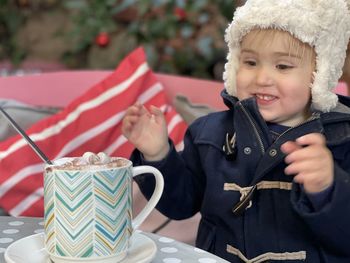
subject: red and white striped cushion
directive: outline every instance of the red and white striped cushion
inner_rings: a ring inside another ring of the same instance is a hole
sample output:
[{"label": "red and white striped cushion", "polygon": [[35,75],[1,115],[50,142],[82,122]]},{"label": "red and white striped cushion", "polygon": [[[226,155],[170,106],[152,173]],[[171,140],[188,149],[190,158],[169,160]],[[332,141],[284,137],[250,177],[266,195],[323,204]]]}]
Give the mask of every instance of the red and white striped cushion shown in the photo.
[{"label": "red and white striped cushion", "polygon": [[[133,147],[121,133],[121,121],[126,109],[138,100],[146,106],[154,105],[161,108],[164,112],[168,123],[169,134],[175,144],[181,147],[186,124],[169,104],[168,106],[162,84],[157,79],[147,64],[143,48],[138,48],[122,61],[118,67],[112,74],[89,90],[66,107],[63,111],[33,125],[27,132],[47,156],[52,160],[66,156],[81,156],[85,151],[96,152],[104,152],[112,156],[118,156],[129,157]],[[43,169],[44,165],[40,159],[20,136],[16,136],[0,143],[0,206],[14,216],[43,216]]]}]

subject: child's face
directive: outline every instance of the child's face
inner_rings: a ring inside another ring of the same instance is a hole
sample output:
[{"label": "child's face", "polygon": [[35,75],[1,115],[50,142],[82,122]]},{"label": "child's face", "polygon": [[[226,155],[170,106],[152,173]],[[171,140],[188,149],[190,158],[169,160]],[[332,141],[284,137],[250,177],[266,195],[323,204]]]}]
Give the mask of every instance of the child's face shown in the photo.
[{"label": "child's face", "polygon": [[274,36],[273,40],[268,43],[256,43],[256,39],[252,39],[251,33],[249,33],[242,39],[239,66],[237,74],[237,98],[241,100],[251,97],[255,97],[261,114],[265,121],[276,123],[288,126],[294,126],[308,118],[310,114],[310,106],[311,94],[310,85],[312,81],[312,74],[314,70],[314,58],[310,56],[306,58],[301,59],[300,52],[293,52],[286,39],[290,38],[288,33],[277,32]]}]

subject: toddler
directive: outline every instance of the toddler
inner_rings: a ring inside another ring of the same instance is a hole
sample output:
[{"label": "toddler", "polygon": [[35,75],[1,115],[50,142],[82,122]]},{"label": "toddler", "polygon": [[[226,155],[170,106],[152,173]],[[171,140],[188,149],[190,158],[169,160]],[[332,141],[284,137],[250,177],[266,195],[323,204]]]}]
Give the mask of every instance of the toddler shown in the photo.
[{"label": "toddler", "polygon": [[[165,181],[164,193],[157,207],[165,215],[173,219],[186,219],[200,211],[201,216],[196,245],[231,262],[329,262],[333,263],[350,262],[350,98],[335,95],[332,91],[341,75],[350,33],[350,14],[345,0],[247,0],[245,5],[237,9],[225,35],[229,50],[224,75],[225,88],[221,95],[229,110],[213,113],[198,119],[189,127],[184,139],[184,150],[178,153],[168,138],[165,120],[161,111],[155,107],[148,109],[138,103],[129,108],[123,121],[123,134],[137,147],[131,158],[135,165],[146,164],[155,166],[163,173]],[[143,175],[136,180],[145,195],[149,196],[154,186],[153,179]]]}]

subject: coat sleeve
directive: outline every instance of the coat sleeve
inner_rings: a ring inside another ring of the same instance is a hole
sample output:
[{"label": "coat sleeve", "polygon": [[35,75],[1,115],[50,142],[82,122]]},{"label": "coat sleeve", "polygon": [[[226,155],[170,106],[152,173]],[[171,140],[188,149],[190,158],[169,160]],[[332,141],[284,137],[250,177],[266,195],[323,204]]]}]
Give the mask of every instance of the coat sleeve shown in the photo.
[{"label": "coat sleeve", "polygon": [[[309,227],[315,236],[316,241],[317,240],[323,245],[324,249],[333,254],[337,254],[341,256],[350,256],[350,247],[349,243],[350,237],[350,154],[348,150],[341,162],[335,161],[334,168],[334,187],[329,200],[323,207],[315,211],[311,205],[306,195],[299,186],[294,185],[291,198],[292,203],[295,210],[303,219]],[[343,147],[349,148],[349,144]]]},{"label": "coat sleeve", "polygon": [[[190,126],[185,135],[184,142],[185,146],[183,152],[177,152],[172,142],[170,140],[170,150],[166,158],[158,162],[147,162],[142,158],[142,154],[136,149],[132,154],[131,159],[134,165],[150,165],[160,170],[164,178],[164,190],[161,199],[156,207],[161,213],[170,218],[177,220],[189,218],[195,214],[200,210],[202,200],[205,186],[205,177],[202,168],[198,149],[194,143],[194,138],[196,131],[200,126],[200,122],[195,122]],[[154,188],[154,181],[153,176],[146,175],[142,175],[134,178],[146,198],[150,198]]]}]

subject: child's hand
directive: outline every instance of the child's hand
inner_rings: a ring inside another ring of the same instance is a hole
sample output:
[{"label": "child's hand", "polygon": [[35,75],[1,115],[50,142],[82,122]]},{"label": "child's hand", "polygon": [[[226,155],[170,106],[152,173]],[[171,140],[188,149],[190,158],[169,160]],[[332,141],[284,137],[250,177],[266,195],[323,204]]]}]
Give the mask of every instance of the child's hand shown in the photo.
[{"label": "child's hand", "polygon": [[165,157],[169,150],[167,126],[164,116],[160,109],[152,105],[149,112],[143,105],[137,103],[127,109],[126,114],[123,120],[122,129],[122,133],[138,150],[142,152],[146,160],[153,161],[161,160]]},{"label": "child's hand", "polygon": [[334,166],[333,157],[330,151],[326,146],[325,137],[321,134],[317,133],[313,133],[298,138],[295,142],[291,141],[286,142],[281,146],[281,150],[287,155],[285,161],[288,165],[285,170],[286,175],[295,175],[294,181],[302,185],[307,193],[316,193],[326,189],[333,184],[334,176]]}]

